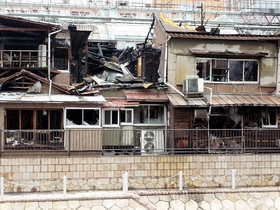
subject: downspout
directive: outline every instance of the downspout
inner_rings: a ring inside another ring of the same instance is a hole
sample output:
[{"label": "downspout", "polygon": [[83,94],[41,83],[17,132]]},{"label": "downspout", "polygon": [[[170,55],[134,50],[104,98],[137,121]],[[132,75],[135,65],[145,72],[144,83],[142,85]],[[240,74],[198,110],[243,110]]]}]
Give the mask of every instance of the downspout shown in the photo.
[{"label": "downspout", "polygon": [[62,30],[61,26],[60,29],[57,31],[52,32],[48,34],[48,80],[50,84],[49,87],[49,97],[51,94],[52,80],[51,81],[50,74],[50,68],[51,62],[50,64],[51,49],[50,50],[51,46],[51,39],[50,41],[51,35],[61,32],[59,31],[63,31]]},{"label": "downspout", "polygon": [[167,57],[168,53],[168,42],[171,38],[171,36],[168,36],[167,40],[163,43],[165,43],[165,50],[164,65],[164,83],[168,82],[167,81],[167,63],[168,55]]}]

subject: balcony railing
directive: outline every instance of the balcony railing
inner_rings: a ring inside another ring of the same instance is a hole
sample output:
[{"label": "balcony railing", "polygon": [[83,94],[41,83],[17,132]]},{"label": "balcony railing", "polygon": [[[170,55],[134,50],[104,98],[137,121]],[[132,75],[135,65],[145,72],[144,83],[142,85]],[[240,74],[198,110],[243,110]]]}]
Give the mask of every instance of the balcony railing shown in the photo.
[{"label": "balcony railing", "polygon": [[46,50],[0,50],[0,68],[7,67],[14,67],[27,68],[42,67],[42,68],[46,67],[47,63],[47,54]]},{"label": "balcony railing", "polygon": [[68,129],[66,130],[1,130],[1,153],[19,153],[23,154],[27,151],[30,155],[33,152],[49,152],[49,151],[68,154],[79,152],[89,152],[90,154],[111,155],[167,155],[190,154],[223,154],[227,153],[231,154],[252,153],[280,153],[280,129],[219,129],[147,129],[132,129],[128,130],[120,129],[89,129],[85,130],[77,129]]}]

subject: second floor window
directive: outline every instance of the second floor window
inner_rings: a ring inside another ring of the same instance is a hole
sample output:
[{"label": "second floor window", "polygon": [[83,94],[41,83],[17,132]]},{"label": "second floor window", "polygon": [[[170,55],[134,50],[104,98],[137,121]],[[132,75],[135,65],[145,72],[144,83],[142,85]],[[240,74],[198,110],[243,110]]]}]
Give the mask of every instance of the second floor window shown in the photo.
[{"label": "second floor window", "polygon": [[77,127],[75,126],[83,127],[87,127],[87,126],[91,127],[95,127],[100,126],[99,119],[99,109],[75,108],[67,108],[66,111],[66,127]]},{"label": "second floor window", "polygon": [[149,124],[158,125],[162,125],[165,123],[164,116],[165,118],[164,111],[164,105],[142,105],[136,108],[135,109],[135,124]]},{"label": "second floor window", "polygon": [[205,81],[213,82],[226,83],[238,83],[238,82],[242,83],[246,82],[247,83],[257,83],[259,74],[259,65],[258,60],[248,59],[230,59],[216,58],[218,59],[210,58],[196,58],[196,73],[200,78],[204,78]]},{"label": "second floor window", "polygon": [[277,128],[278,126],[278,117],[277,117],[278,115],[276,110],[263,110],[262,113],[262,127],[268,127]]},{"label": "second floor window", "polygon": [[119,126],[119,110],[109,110],[111,109],[107,110],[105,108],[104,113],[103,118],[104,116],[103,125],[106,126]]}]

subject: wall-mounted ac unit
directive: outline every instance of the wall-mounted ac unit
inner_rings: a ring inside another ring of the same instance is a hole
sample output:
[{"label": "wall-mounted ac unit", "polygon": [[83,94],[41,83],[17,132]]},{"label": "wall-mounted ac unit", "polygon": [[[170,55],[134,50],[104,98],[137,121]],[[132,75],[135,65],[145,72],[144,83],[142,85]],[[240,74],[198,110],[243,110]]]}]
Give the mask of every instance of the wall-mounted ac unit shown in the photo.
[{"label": "wall-mounted ac unit", "polygon": [[183,90],[185,94],[194,94],[203,93],[204,91],[204,82],[203,78],[199,78],[198,76],[187,76],[183,81]]},{"label": "wall-mounted ac unit", "polygon": [[162,130],[142,130],[141,133],[141,154],[144,155],[162,154],[164,151],[164,135]]}]

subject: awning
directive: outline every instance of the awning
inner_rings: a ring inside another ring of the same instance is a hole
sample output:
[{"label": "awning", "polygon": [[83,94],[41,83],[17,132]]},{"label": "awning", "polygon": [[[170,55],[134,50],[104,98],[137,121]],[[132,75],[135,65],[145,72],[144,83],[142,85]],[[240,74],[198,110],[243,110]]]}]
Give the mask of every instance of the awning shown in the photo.
[{"label": "awning", "polygon": [[164,93],[125,93],[125,94],[127,101],[147,102],[168,102],[169,100],[166,94]]},{"label": "awning", "polygon": [[173,106],[175,108],[193,107],[206,107],[208,106],[204,98],[193,98],[187,99],[183,98],[180,94],[176,93],[170,93],[172,94],[167,94],[168,97],[170,102]]},{"label": "awning", "polygon": [[190,52],[195,55],[238,55],[255,56],[264,56],[268,55],[268,53],[261,51],[252,51],[248,50],[244,51],[234,50],[227,50],[229,49],[223,50],[214,50],[196,49],[190,49]]},{"label": "awning", "polygon": [[[263,106],[280,107],[280,98],[276,96],[270,95],[244,95],[232,94],[228,95],[224,94],[220,94],[216,95],[213,95],[211,104],[213,107],[236,106]],[[195,107],[206,107],[210,105],[210,98],[209,94],[205,95],[204,94],[204,98],[188,98],[186,99],[179,94],[175,93],[171,93],[173,94],[167,94],[171,104],[172,104],[174,108]]]},{"label": "awning", "polygon": [[139,102],[129,102],[125,99],[115,98],[106,98],[106,103],[103,104],[103,108],[119,108],[132,107],[139,106]]},{"label": "awning", "polygon": [[[235,94],[230,95],[221,94],[217,95],[213,95],[212,102],[212,106],[267,106],[280,107],[280,98],[276,96],[270,95],[239,95]],[[209,100],[209,95],[207,96],[208,100]]]}]

